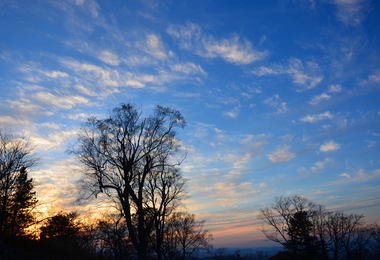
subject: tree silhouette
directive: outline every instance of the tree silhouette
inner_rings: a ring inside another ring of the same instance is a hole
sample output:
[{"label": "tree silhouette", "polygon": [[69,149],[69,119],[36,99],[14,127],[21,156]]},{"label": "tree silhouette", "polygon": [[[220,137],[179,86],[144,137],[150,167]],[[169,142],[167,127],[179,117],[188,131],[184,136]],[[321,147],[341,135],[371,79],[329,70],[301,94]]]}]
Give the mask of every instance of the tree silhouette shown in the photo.
[{"label": "tree silhouette", "polygon": [[9,218],[7,226],[8,231],[11,236],[15,236],[24,234],[24,229],[28,227],[35,222],[35,217],[32,211],[37,203],[38,201],[35,197],[33,179],[28,179],[26,168],[22,168],[16,179],[15,184],[15,191],[12,195],[10,199]]},{"label": "tree silhouette", "polygon": [[[175,160],[179,152],[180,144],[176,138],[176,129],[185,127],[185,122],[179,111],[169,108],[157,106],[152,116],[143,117],[141,111],[134,105],[127,103],[112,110],[108,118],[104,119],[91,118],[82,126],[78,139],[78,145],[70,150],[85,167],[85,178],[84,182],[89,191],[95,196],[100,193],[104,193],[118,201],[126,221],[130,238],[137,252],[138,259],[145,260],[147,256],[148,241],[152,229],[146,227],[153,227],[154,222],[157,217],[165,215],[165,207],[168,201],[175,201],[180,193],[172,193],[171,189],[160,193],[160,189],[164,190],[163,184],[179,182],[180,174],[174,175],[167,174],[166,182],[155,182],[161,173],[179,172],[177,167],[183,159]],[[149,218],[144,211],[147,207],[154,208],[155,217]],[[152,187],[155,194],[160,196],[158,200],[152,200]],[[137,229],[133,222],[133,216],[137,216]],[[149,186],[150,180],[154,181],[155,186]]]},{"label": "tree silhouette", "polygon": [[[306,217],[312,216],[318,207],[317,205],[306,198],[298,195],[295,195],[291,197],[285,197],[281,196],[275,198],[275,201],[271,208],[260,209],[260,214],[259,218],[263,220],[267,225],[267,227],[263,227],[262,231],[266,236],[270,240],[281,244],[288,250],[294,254],[297,259],[302,252],[298,243],[305,242],[305,233],[309,230],[309,223]],[[302,222],[299,226],[297,220]]]},{"label": "tree silhouette", "polygon": [[212,235],[208,231],[203,229],[205,221],[199,221],[195,220],[195,215],[186,213],[173,213],[168,221],[167,228],[165,232],[165,238],[164,242],[165,246],[165,255],[166,259],[178,259],[187,260],[191,258],[196,252],[200,251],[204,251],[208,250],[212,248],[210,242],[212,239]]},{"label": "tree silhouette", "polygon": [[327,231],[329,235],[332,249],[335,260],[339,259],[339,255],[345,252],[347,258],[349,259],[353,258],[351,256],[352,252],[351,247],[354,233],[356,228],[360,227],[361,221],[364,217],[363,215],[353,214],[348,214],[341,212],[332,212],[328,217],[326,223]]},{"label": "tree silhouette", "polygon": [[307,211],[297,211],[294,215],[290,217],[289,221],[289,225],[288,234],[290,238],[286,244],[285,243],[285,248],[287,248],[291,251],[296,252],[302,255],[308,259],[312,259],[312,256],[317,254],[316,253],[314,242],[316,241],[316,237],[312,236],[313,224]]},{"label": "tree silhouette", "polygon": [[28,226],[32,220],[31,210],[36,203],[35,194],[32,190],[33,188],[33,181],[27,177],[27,169],[31,168],[37,165],[39,159],[33,154],[34,147],[27,138],[15,134],[5,129],[0,129],[0,238],[7,236],[21,235],[24,228]]},{"label": "tree silhouette", "polygon": [[67,241],[72,240],[73,242],[79,234],[80,226],[76,221],[78,214],[74,212],[70,213],[60,213],[48,219],[46,224],[40,228],[41,232],[41,239],[51,239],[63,241]]},{"label": "tree silhouette", "polygon": [[131,242],[129,238],[127,225],[126,225],[124,217],[120,214],[110,214],[108,215],[104,215],[102,219],[98,221],[97,226],[97,236],[100,241],[101,245],[101,252],[105,253],[112,252],[114,259],[118,260],[127,259],[131,258]]}]

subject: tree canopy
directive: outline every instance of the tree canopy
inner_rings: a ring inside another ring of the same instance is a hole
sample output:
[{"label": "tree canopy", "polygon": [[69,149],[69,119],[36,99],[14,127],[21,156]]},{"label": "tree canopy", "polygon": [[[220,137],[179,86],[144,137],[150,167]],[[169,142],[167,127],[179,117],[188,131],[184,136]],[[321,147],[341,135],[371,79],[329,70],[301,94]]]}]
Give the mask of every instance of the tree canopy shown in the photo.
[{"label": "tree canopy", "polygon": [[[183,193],[184,182],[178,168],[184,157],[179,157],[180,143],[176,137],[176,129],[185,127],[186,123],[179,111],[167,107],[157,106],[152,115],[145,117],[136,105],[129,103],[113,109],[105,119],[91,118],[82,126],[78,138],[78,144],[71,151],[80,163],[84,166],[85,182],[89,191],[94,195],[104,193],[111,197],[115,198],[122,209],[126,222],[131,240],[138,254],[138,259],[146,259],[148,239],[155,221],[162,221],[168,210],[175,206]],[[137,226],[133,222],[133,217],[137,215]],[[152,213],[146,210],[148,208],[154,209]]]}]

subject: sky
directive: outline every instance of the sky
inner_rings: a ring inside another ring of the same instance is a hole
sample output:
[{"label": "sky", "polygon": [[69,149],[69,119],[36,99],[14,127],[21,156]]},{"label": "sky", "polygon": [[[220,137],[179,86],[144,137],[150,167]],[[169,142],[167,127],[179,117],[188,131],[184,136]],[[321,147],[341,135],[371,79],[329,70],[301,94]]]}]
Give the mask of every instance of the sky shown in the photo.
[{"label": "sky", "polygon": [[93,199],[82,205],[77,204],[76,184],[80,177],[77,164],[66,151],[75,142],[79,128],[90,116],[105,118],[108,112],[123,102],[133,102],[149,115],[156,105],[167,106],[180,110],[188,125],[177,134],[188,155],[180,168],[187,181],[188,198],[184,203],[188,211],[207,221],[206,228],[214,235],[213,246],[234,246],[245,247],[273,245],[263,241],[258,214],[260,208],[270,206],[276,196],[301,195],[332,210],[364,214],[366,222],[379,222],[380,200],[380,2],[363,0],[175,1],[156,1],[32,0],[0,0],[0,125],[26,135],[35,143],[37,155],[42,158],[39,167],[30,172],[36,184],[37,195],[45,211],[52,212],[59,209],[78,210],[82,215],[102,211],[106,205],[104,201]]}]

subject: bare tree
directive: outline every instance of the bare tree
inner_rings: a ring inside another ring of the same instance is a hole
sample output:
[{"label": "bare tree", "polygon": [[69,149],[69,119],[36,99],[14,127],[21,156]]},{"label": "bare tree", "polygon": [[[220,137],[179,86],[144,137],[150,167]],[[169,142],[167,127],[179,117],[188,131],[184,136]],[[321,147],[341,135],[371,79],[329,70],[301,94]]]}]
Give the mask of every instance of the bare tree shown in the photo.
[{"label": "bare tree", "polygon": [[371,245],[373,253],[375,259],[380,259],[380,226],[376,223],[373,224],[372,236],[373,240],[373,244]]},{"label": "bare tree", "polygon": [[120,214],[108,214],[110,215],[105,215],[102,219],[98,221],[97,228],[97,238],[99,239],[99,243],[102,245],[101,252],[108,251],[112,251],[113,256],[117,260],[128,259],[132,258],[131,245],[128,233],[128,229],[124,217]]},{"label": "bare tree", "polygon": [[[262,228],[262,231],[269,240],[279,243],[294,254],[297,259],[301,251],[302,244],[300,244],[300,238],[292,234],[294,229],[300,229],[294,226],[294,218],[301,215],[306,220],[305,224],[312,221],[314,215],[317,209],[317,205],[306,198],[298,195],[295,195],[291,197],[280,196],[275,198],[275,201],[271,208],[260,209],[260,214],[259,218],[265,222],[266,226]],[[305,233],[304,237],[310,235]]]},{"label": "bare tree", "polygon": [[342,232],[343,242],[343,248],[345,249],[345,253],[348,260],[354,259],[353,255],[353,242],[354,238],[355,230],[359,228],[362,224],[361,222],[364,217],[364,215],[352,214],[345,214],[342,221],[343,221],[343,228]]},{"label": "bare tree", "polygon": [[[179,111],[169,108],[157,106],[152,116],[143,117],[141,110],[129,103],[113,109],[108,118],[104,119],[91,118],[82,126],[78,139],[78,145],[70,150],[85,167],[85,182],[93,195],[104,193],[116,199],[122,208],[131,240],[137,252],[138,259],[145,260],[147,256],[148,240],[156,216],[162,216],[167,196],[157,203],[149,200],[152,186],[148,185],[151,179],[157,179],[155,175],[161,174],[163,171],[178,172],[178,168],[183,158],[175,160],[179,153],[180,144],[176,137],[176,129],[185,127],[185,122]],[[155,212],[152,218],[147,220],[146,209],[147,205],[154,206]],[[137,216],[137,228],[132,222],[134,216]],[[152,188],[156,191],[158,187]],[[170,199],[175,200],[176,196]]]},{"label": "bare tree", "polygon": [[372,238],[375,225],[368,224],[366,225],[362,225],[356,226],[353,231],[352,237],[351,248],[351,259],[359,260],[372,259],[374,258],[370,251],[369,245],[371,241]]},{"label": "bare tree", "polygon": [[17,135],[13,132],[4,129],[0,129],[0,236],[4,236],[5,233],[9,234],[15,231],[8,229],[16,226],[16,217],[19,227],[21,220],[18,213],[23,213],[22,218],[26,220],[31,218],[30,210],[37,202],[32,191],[33,187],[32,180],[27,178],[27,169],[31,168],[37,165],[39,160],[33,152],[35,147],[32,144],[26,137]]},{"label": "bare tree", "polygon": [[324,206],[320,205],[317,205],[317,207],[312,217],[313,227],[313,234],[317,239],[318,248],[323,259],[327,260],[328,258],[329,260],[330,243],[328,237],[327,231],[326,222],[330,213],[326,210]]},{"label": "bare tree", "polygon": [[165,230],[167,223],[167,218],[171,215],[173,211],[179,204],[180,200],[185,194],[184,188],[185,182],[177,169],[167,169],[163,166],[160,166],[156,174],[150,175],[147,181],[147,198],[145,206],[146,208],[151,210],[151,215],[154,219],[152,235],[150,236],[152,244],[158,260],[163,259],[164,252],[163,245],[166,234]]},{"label": "bare tree", "polygon": [[350,258],[351,252],[351,241],[353,237],[353,233],[355,228],[360,225],[360,221],[363,219],[364,215],[350,214],[346,214],[342,212],[334,212],[329,215],[326,224],[327,231],[329,238],[334,257],[334,260],[338,260],[341,253],[345,250],[347,257]]},{"label": "bare tree", "polygon": [[165,237],[166,259],[173,259],[178,258],[183,260],[187,260],[193,256],[196,252],[201,251],[206,251],[212,248],[212,246],[210,243],[212,239],[212,235],[208,231],[203,229],[205,221],[195,221],[195,214],[181,213],[173,213],[168,221]]}]

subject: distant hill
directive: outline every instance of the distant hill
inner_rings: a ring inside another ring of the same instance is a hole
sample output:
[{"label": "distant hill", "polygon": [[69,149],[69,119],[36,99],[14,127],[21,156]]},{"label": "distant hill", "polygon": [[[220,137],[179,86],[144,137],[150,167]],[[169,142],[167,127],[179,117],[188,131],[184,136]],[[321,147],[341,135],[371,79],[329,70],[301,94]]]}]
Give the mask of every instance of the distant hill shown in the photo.
[{"label": "distant hill", "polygon": [[[276,255],[279,251],[283,249],[283,247],[281,246],[270,246],[268,247],[259,247],[245,248],[241,248],[231,247],[225,248],[225,250],[220,258],[220,260],[224,260],[231,259],[231,255],[235,257],[238,253],[242,259],[245,256],[247,256],[251,254],[253,255],[257,252],[261,251],[264,253],[268,252],[267,253],[269,258],[270,257]],[[199,254],[196,258],[196,259],[209,260],[214,260],[215,258],[215,250],[219,247],[215,247],[212,252],[208,253]]]}]

